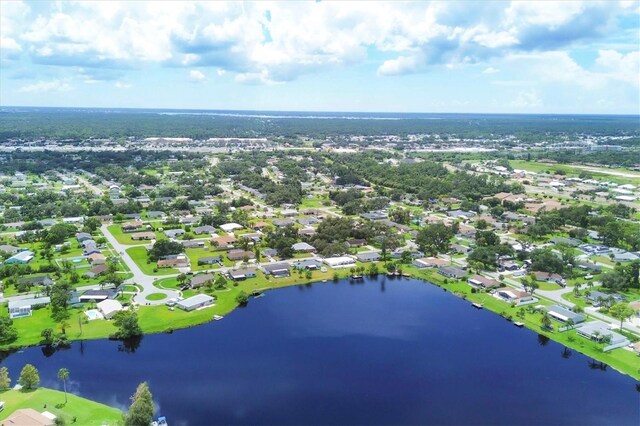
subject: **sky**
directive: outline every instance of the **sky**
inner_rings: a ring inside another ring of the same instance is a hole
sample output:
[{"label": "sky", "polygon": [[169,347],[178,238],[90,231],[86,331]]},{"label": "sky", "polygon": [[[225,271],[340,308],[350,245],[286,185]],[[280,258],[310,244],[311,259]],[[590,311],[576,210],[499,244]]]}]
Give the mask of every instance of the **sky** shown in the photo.
[{"label": "sky", "polygon": [[640,114],[640,1],[442,2],[287,1],[283,2],[92,2],[80,1],[30,2],[2,0],[0,6],[0,106],[116,107],[147,108],[320,111]]}]

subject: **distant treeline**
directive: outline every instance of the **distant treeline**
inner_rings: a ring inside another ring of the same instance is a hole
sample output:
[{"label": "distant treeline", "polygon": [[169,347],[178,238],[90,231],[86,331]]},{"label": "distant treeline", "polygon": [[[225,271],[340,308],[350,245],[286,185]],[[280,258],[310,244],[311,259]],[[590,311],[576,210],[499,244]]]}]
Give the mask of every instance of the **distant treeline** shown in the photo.
[{"label": "distant treeline", "polygon": [[33,139],[42,138],[82,141],[90,138],[163,137],[187,137],[197,139],[206,139],[212,137],[274,137],[295,138],[299,136],[318,138],[358,135],[370,136],[381,135],[435,134],[462,137],[496,139],[512,135],[525,142],[531,142],[584,135],[605,136],[640,136],[640,123],[637,117],[621,116],[517,115],[434,114],[434,119],[409,118],[397,120],[286,118],[270,118],[210,115],[167,115],[157,112],[129,110],[78,110],[45,108],[41,109],[7,110],[0,112],[0,142],[13,138]]}]

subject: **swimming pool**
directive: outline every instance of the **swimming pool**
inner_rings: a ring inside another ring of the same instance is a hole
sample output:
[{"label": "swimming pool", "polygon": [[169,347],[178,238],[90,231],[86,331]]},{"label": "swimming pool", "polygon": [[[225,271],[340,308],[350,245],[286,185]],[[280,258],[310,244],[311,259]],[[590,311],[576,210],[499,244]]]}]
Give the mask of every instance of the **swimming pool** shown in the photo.
[{"label": "swimming pool", "polygon": [[85,314],[89,320],[101,319],[102,317],[102,316],[98,310],[92,309],[85,312]]},{"label": "swimming pool", "polygon": [[83,261],[85,259],[82,257],[78,257],[80,258],[76,258],[72,259],[72,262],[75,263],[79,263]]}]

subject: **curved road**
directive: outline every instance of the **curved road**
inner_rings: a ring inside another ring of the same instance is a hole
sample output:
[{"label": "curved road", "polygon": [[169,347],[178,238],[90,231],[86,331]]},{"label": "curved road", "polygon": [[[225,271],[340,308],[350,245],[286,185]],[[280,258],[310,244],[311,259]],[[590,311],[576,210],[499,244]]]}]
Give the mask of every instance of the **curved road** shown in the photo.
[{"label": "curved road", "polygon": [[[138,266],[133,260],[126,250],[132,246],[119,243],[115,237],[111,233],[108,229],[107,225],[102,225],[101,228],[102,233],[130,270],[134,277],[124,282],[127,284],[136,284],[144,289],[134,296],[134,301],[141,305],[155,305],[164,304],[168,298],[174,298],[179,296],[178,291],[158,288],[153,284],[157,279],[156,277],[144,274]],[[150,301],[145,298],[152,293],[163,293],[168,297],[162,300]],[[163,278],[175,276],[175,274],[160,277]]]}]

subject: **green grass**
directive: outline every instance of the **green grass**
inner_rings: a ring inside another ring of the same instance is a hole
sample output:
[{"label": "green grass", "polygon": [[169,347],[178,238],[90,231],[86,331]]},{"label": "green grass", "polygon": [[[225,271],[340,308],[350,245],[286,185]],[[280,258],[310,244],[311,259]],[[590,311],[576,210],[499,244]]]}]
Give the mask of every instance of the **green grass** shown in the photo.
[{"label": "green grass", "polygon": [[166,294],[162,293],[152,293],[147,296],[146,295],[146,300],[153,301],[157,301],[165,299],[167,296]]},{"label": "green grass", "polygon": [[160,276],[173,274],[177,274],[178,272],[175,268],[161,268],[154,271],[156,268],[156,263],[148,263],[147,251],[145,247],[130,247],[126,251],[132,259],[140,268],[144,274],[149,275]]},{"label": "green grass", "polygon": [[[31,408],[39,412],[48,411],[65,420],[66,424],[71,424],[75,417],[75,424],[82,425],[115,425],[120,423],[122,419],[122,412],[118,409],[89,400],[67,393],[68,403],[64,403],[65,397],[63,392],[45,388],[39,388],[32,391],[26,391],[8,390],[0,393],[0,400],[5,401],[5,409],[0,414],[0,420],[4,420],[18,409]],[[12,374],[17,377],[17,371]],[[73,369],[70,376],[73,377]]]},{"label": "green grass", "polygon": [[[146,230],[142,229],[138,231],[130,233],[126,233],[122,231],[122,228],[120,224],[109,225],[108,230],[113,236],[120,244],[131,245],[146,245],[150,242],[145,240],[138,241],[131,238],[131,235],[137,232],[147,232]],[[156,236],[156,240],[163,238],[163,234],[156,231],[154,232]]]},{"label": "green grass", "polygon": [[[570,177],[577,176],[583,172],[587,173],[592,178],[598,180],[604,180],[620,184],[637,184],[640,180],[640,173],[633,172],[626,169],[617,168],[605,168],[601,167],[594,171],[584,169],[580,167],[574,167],[573,165],[559,164],[543,163],[531,161],[517,160],[511,160],[510,164],[513,168],[525,170],[538,173],[544,173],[548,171],[552,174],[558,170],[565,172],[566,176]],[[637,177],[629,177],[619,176],[611,174],[612,171],[618,171],[630,174],[637,175]]]}]

